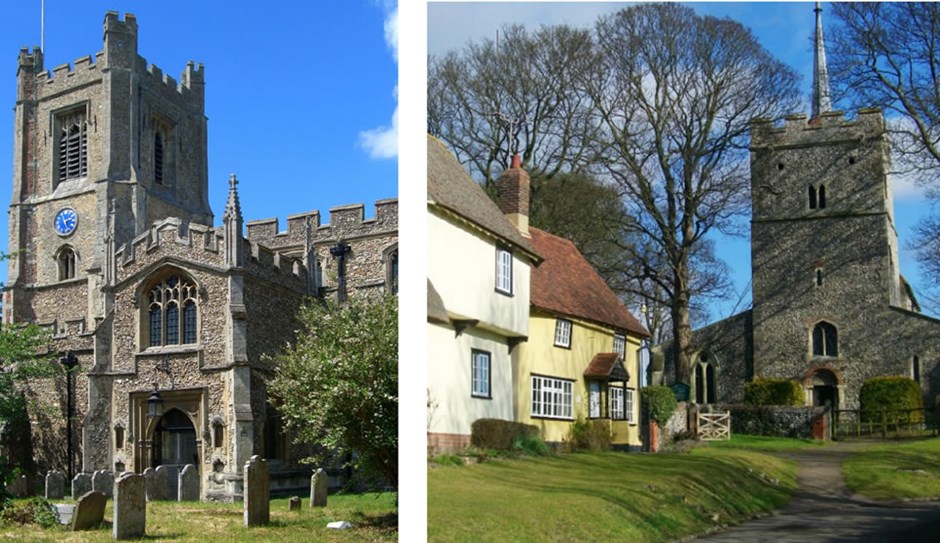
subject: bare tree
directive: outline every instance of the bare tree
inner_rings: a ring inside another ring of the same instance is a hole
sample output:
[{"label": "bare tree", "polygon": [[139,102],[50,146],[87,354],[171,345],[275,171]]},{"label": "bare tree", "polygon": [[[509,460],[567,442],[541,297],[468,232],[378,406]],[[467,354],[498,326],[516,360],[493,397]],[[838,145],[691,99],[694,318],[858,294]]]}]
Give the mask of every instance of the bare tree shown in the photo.
[{"label": "bare tree", "polygon": [[463,164],[491,190],[502,170],[506,168],[513,154],[520,153],[523,165],[532,175],[548,178],[562,171],[569,171],[591,160],[586,154],[595,129],[590,122],[590,102],[575,83],[589,67],[591,40],[589,31],[560,26],[542,27],[531,34],[523,26],[508,26],[503,28],[498,40],[485,40],[439,58],[430,57],[428,73],[428,131],[449,145]]},{"label": "bare tree", "polygon": [[731,20],[697,16],[692,9],[672,3],[636,5],[600,20],[596,26],[595,70],[585,89],[592,96],[597,122],[603,129],[603,160],[598,163],[623,192],[631,221],[625,228],[641,240],[634,264],[637,279],[658,288],[670,310],[677,380],[688,383],[691,348],[691,313],[693,292],[706,289],[696,283],[723,280],[723,273],[707,277],[693,275],[694,260],[714,257],[706,243],[708,233],[716,228],[727,232],[734,228],[733,217],[749,209],[748,146],[749,120],[758,117],[777,118],[796,108],[798,97],[797,74],[765,51],[746,28]]},{"label": "bare tree", "polygon": [[[832,3],[838,23],[833,33],[830,62],[836,96],[854,107],[878,107],[886,111],[895,167],[900,172],[921,176],[919,182],[933,199],[940,199],[940,185],[934,177],[940,167],[940,4],[928,2],[898,3],[852,3]],[[914,241],[911,245],[924,272],[934,285],[940,283],[940,219],[934,214],[917,224]],[[940,303],[940,294],[933,288],[932,304]]]}]

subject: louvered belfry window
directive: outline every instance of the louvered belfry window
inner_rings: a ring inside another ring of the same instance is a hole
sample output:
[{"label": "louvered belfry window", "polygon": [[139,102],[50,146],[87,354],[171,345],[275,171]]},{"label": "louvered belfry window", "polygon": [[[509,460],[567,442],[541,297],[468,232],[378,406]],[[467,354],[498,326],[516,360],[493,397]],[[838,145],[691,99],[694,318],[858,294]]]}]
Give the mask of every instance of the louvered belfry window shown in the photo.
[{"label": "louvered belfry window", "polygon": [[87,123],[85,111],[77,111],[61,117],[59,122],[58,175],[59,181],[82,178],[87,176]]},{"label": "louvered belfry window", "polygon": [[154,179],[157,184],[163,184],[164,178],[163,174],[164,158],[164,137],[160,130],[156,130],[154,137]]}]

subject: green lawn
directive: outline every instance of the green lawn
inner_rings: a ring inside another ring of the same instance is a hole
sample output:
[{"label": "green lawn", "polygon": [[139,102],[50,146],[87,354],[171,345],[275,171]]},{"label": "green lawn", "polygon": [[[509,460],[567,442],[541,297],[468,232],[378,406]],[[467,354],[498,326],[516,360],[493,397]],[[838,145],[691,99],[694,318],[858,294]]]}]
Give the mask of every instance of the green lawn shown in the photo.
[{"label": "green lawn", "polygon": [[795,463],[758,452],[703,446],[688,454],[663,454],[587,453],[487,462],[479,465],[431,467],[428,474],[428,541],[575,541],[579,540],[662,541],[699,533],[717,525],[739,522],[759,513],[784,505],[795,487]]},{"label": "green lawn", "polygon": [[[189,502],[149,502],[147,506],[147,540],[182,542],[297,542],[322,541],[341,542],[364,541],[397,541],[397,517],[394,493],[377,494],[330,495],[327,508],[309,509],[309,499],[305,499],[301,512],[288,512],[288,499],[271,500],[271,525],[248,529],[243,526],[242,503],[228,504]],[[83,532],[68,532],[64,526],[45,529],[35,526],[0,525],[0,539],[36,542],[112,542],[111,523],[113,502],[109,500],[105,514],[105,524],[101,529]],[[327,530],[326,523],[345,519],[353,524],[355,528],[347,530]]]},{"label": "green lawn", "polygon": [[847,485],[856,492],[875,499],[892,500],[894,499],[940,497],[940,438],[932,438],[927,440],[879,445],[862,450],[843,462],[843,474]]}]

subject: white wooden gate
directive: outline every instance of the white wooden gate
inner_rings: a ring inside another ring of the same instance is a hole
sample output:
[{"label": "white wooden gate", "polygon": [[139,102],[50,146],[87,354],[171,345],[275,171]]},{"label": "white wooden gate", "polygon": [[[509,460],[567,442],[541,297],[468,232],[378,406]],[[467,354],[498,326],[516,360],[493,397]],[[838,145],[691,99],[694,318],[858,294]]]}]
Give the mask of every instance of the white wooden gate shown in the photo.
[{"label": "white wooden gate", "polygon": [[699,438],[706,441],[715,440],[729,440],[731,436],[731,423],[730,412],[723,412],[719,413],[699,413],[698,418]]}]

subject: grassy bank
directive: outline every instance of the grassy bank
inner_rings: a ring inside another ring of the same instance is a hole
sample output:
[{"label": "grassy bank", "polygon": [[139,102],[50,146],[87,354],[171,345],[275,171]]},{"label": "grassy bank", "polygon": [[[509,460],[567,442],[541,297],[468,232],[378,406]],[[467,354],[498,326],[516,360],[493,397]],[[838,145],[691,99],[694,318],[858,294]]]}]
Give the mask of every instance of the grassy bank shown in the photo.
[{"label": "grassy bank", "polygon": [[753,451],[716,447],[699,447],[690,454],[662,454],[586,453],[493,462],[460,467],[432,467],[428,474],[428,541],[573,541],[578,540],[665,541],[705,531],[717,525],[735,523],[785,504],[795,487],[795,465],[789,461]]},{"label": "grassy bank", "polygon": [[921,441],[894,443],[872,446],[857,453],[843,463],[843,474],[847,485],[854,491],[875,499],[890,500],[910,498],[929,498],[940,497],[940,437]]},{"label": "grassy bank", "polygon": [[[222,541],[229,542],[297,542],[320,541],[341,542],[364,541],[397,541],[397,519],[394,494],[341,495],[330,496],[326,508],[309,509],[306,499],[300,512],[288,512],[288,499],[271,500],[271,525],[246,529],[243,525],[242,503],[224,504],[189,502],[150,502],[147,506],[147,531],[145,539],[161,541],[188,542]],[[109,500],[105,514],[105,524],[100,529],[83,532],[70,532],[59,526],[45,529],[35,526],[0,525],[0,539],[36,542],[112,542],[111,523],[113,502]],[[326,523],[344,519],[355,525],[352,530],[327,530]]]},{"label": "grassy bank", "polygon": [[828,442],[819,440],[805,439],[742,435],[732,435],[732,439],[727,441],[716,441],[705,443],[708,447],[723,449],[729,448],[771,452],[786,452],[818,448],[832,445],[832,442]]}]

